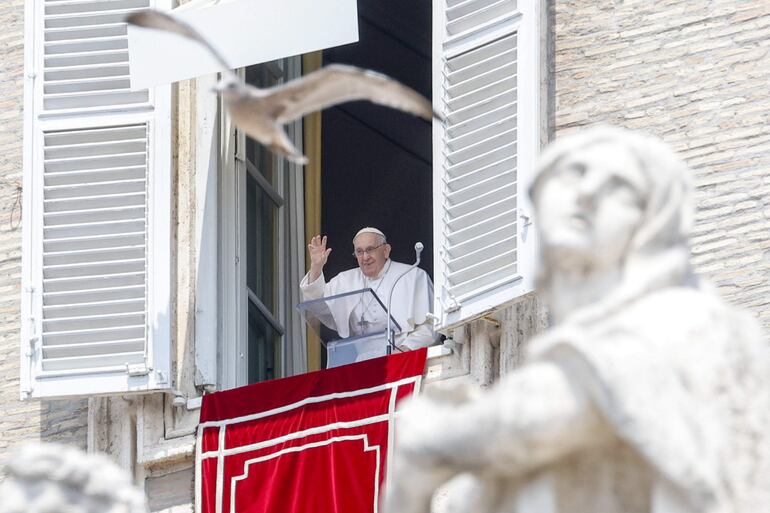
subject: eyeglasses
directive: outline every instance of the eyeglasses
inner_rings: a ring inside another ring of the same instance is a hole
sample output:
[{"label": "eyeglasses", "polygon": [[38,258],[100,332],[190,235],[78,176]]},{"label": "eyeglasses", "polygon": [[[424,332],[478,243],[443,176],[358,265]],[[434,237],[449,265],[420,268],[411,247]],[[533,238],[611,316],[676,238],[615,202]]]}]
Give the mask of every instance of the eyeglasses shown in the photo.
[{"label": "eyeglasses", "polygon": [[361,258],[365,255],[370,255],[377,249],[381,247],[387,243],[381,243],[380,245],[372,247],[368,247],[364,249],[359,248],[355,250],[351,255],[357,258]]}]

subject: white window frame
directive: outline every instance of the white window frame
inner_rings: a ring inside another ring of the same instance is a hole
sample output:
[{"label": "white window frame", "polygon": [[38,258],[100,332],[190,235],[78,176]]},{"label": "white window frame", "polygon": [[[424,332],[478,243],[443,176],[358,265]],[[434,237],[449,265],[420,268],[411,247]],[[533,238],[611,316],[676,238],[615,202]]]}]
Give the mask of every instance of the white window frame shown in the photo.
[{"label": "white window frame", "polygon": [[[220,159],[223,164],[219,179],[220,192],[219,197],[219,272],[220,336],[218,389],[227,389],[248,384],[248,326],[246,272],[240,262],[246,262],[245,231],[245,187],[247,170],[242,158],[236,158],[235,145],[238,136],[238,152],[245,150],[245,136],[235,129],[229,115],[222,109],[220,137],[222,141]],[[278,310],[274,316],[282,325],[284,332],[280,358],[282,375],[288,375],[304,372],[306,368],[306,356],[302,350],[299,355],[292,355],[290,344],[294,349],[305,348],[305,327],[291,306],[298,302],[298,290],[282,284],[298,282],[304,272],[304,251],[288,255],[286,233],[292,238],[295,246],[304,249],[303,170],[298,164],[276,165],[279,175],[276,181],[276,191],[287,199],[287,204],[296,205],[294,222],[286,218],[288,214],[286,206],[278,210],[280,228],[288,225],[288,232],[279,228],[278,253],[281,270],[277,278]],[[300,119],[285,128],[298,149],[302,152],[302,123]],[[299,76],[301,72],[301,57],[287,58],[289,65],[287,72],[289,79]],[[287,191],[284,185],[287,172],[290,184]]]}]

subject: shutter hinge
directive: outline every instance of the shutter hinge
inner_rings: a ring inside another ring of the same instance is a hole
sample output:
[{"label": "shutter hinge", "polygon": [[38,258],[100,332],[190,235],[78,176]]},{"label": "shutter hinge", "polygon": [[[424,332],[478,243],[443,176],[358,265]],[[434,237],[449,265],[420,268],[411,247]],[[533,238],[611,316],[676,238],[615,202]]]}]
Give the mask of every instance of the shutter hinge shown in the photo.
[{"label": "shutter hinge", "polygon": [[35,346],[39,339],[39,337],[35,336],[33,336],[29,338],[28,342],[28,346],[25,350],[25,356],[28,357],[32,357],[34,354],[35,350]]},{"label": "shutter hinge", "polygon": [[531,225],[532,225],[531,217],[529,216],[527,212],[522,209],[520,209],[519,217],[524,221],[523,227],[527,227]]},{"label": "shutter hinge", "polygon": [[460,304],[451,293],[447,293],[448,297],[448,302],[442,302],[445,312],[452,312],[460,309],[461,305]]},{"label": "shutter hinge", "polygon": [[141,376],[149,374],[149,370],[143,362],[139,364],[127,364],[127,371],[128,375],[132,377]]}]

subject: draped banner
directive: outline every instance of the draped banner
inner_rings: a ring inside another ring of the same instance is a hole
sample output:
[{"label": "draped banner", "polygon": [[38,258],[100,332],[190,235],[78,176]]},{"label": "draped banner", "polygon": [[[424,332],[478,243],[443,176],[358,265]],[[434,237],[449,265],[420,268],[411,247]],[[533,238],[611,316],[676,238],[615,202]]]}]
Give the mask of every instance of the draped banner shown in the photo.
[{"label": "draped banner", "polygon": [[204,513],[377,513],[381,486],[387,472],[387,460],[393,444],[394,422],[399,400],[417,393],[424,368],[427,350],[422,349],[312,373],[256,384],[204,396],[202,405],[196,452],[196,512]]}]

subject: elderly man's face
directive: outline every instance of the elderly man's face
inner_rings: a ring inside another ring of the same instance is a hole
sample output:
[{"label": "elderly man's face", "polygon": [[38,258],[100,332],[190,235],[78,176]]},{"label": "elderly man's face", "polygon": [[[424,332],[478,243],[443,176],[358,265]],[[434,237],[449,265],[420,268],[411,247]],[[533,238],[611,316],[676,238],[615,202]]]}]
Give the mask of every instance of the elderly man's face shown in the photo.
[{"label": "elderly man's face", "polygon": [[358,264],[364,275],[370,278],[376,278],[382,270],[390,254],[391,246],[383,241],[382,237],[373,233],[362,233],[353,240],[354,251]]},{"label": "elderly man's face", "polygon": [[623,147],[609,143],[598,143],[566,155],[545,179],[536,198],[538,215],[544,247],[557,258],[574,258],[579,265],[589,264],[601,267],[618,264],[624,256],[634,232],[641,221],[644,205],[645,178],[636,160]]}]

